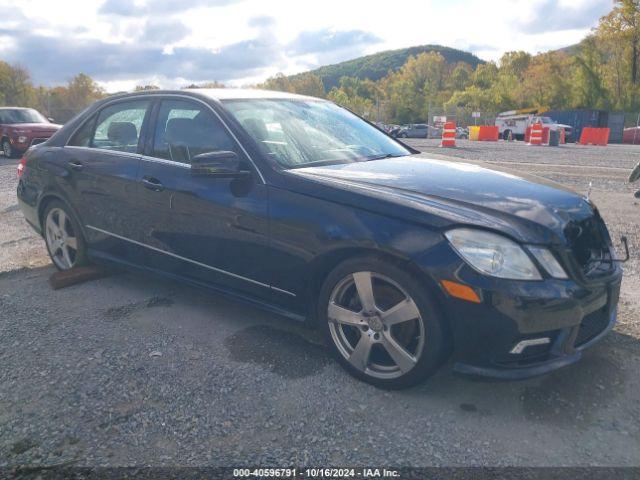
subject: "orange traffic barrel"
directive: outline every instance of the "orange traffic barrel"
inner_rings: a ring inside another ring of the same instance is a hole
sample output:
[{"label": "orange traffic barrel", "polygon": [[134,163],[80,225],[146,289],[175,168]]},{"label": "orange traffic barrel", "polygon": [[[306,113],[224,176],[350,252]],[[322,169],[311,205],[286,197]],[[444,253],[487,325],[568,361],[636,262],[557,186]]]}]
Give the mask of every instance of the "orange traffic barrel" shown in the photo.
[{"label": "orange traffic barrel", "polygon": [[451,148],[456,146],[455,142],[456,132],[456,122],[445,122],[442,134],[442,138],[440,146],[441,147]]},{"label": "orange traffic barrel", "polygon": [[529,141],[529,145],[543,145],[543,128],[541,123],[536,123],[531,126],[530,138]]}]

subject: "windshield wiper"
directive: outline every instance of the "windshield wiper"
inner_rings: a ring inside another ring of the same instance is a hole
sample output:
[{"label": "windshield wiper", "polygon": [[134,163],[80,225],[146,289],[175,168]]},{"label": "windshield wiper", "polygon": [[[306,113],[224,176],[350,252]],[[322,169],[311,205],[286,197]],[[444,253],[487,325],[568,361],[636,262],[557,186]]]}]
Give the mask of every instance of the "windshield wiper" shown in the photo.
[{"label": "windshield wiper", "polygon": [[365,157],[364,157],[359,161],[369,161],[380,160],[384,159],[401,157],[406,155],[383,154],[382,154],[380,155]]},{"label": "windshield wiper", "polygon": [[295,169],[311,167],[318,166],[323,166],[343,164],[350,163],[350,160],[340,159],[334,159],[332,160],[321,160],[303,163],[295,165],[289,166],[288,165],[287,169]]},{"label": "windshield wiper", "polygon": [[346,164],[358,162],[364,162],[389,158],[401,157],[406,155],[380,154],[382,155],[363,157],[352,159],[344,159],[322,160],[315,161],[298,164],[296,165],[288,166],[287,169],[295,169],[311,167],[318,166],[326,166],[331,165]]}]

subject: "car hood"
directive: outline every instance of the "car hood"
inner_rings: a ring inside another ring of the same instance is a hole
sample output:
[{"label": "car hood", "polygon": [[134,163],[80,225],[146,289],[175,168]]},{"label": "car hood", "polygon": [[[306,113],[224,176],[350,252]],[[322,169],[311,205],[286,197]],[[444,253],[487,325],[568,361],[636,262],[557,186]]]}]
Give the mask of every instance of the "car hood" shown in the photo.
[{"label": "car hood", "polygon": [[61,128],[62,126],[58,124],[40,123],[18,123],[14,124],[9,124],[5,126],[15,130],[19,130],[27,132],[55,132]]},{"label": "car hood", "polygon": [[523,241],[538,243],[566,243],[565,228],[571,222],[579,222],[594,215],[594,207],[582,196],[560,185],[542,178],[501,169],[463,162],[432,159],[425,155],[413,155],[404,157],[356,163],[295,169],[288,171],[294,175],[378,198],[384,198],[450,220],[444,224],[438,221],[438,226],[450,228],[451,224],[475,224],[482,227],[500,230]]}]

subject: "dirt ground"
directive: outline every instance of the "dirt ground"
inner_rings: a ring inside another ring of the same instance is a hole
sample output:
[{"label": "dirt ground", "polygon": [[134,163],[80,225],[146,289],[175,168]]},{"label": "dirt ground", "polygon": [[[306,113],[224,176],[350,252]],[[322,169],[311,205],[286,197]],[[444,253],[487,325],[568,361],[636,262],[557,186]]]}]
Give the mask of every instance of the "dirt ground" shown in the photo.
[{"label": "dirt ground", "polygon": [[589,189],[615,239],[627,234],[634,258],[625,265],[618,326],[603,342],[586,352],[581,362],[546,376],[518,382],[481,381],[454,375],[449,364],[423,385],[401,392],[385,392],[354,380],[329,359],[315,333],[289,321],[190,287],[138,274],[124,273],[53,292],[47,281],[53,270],[42,242],[24,222],[15,201],[16,161],[0,158],[0,465],[187,465],[442,466],[482,465],[499,466],[640,465],[640,266],[637,250],[640,246],[640,206],[625,178],[640,156],[640,146],[530,148],[521,143],[485,143],[458,141],[458,149],[442,151],[432,140],[408,140],[415,148],[437,155],[447,155],[547,177],[586,193]]}]

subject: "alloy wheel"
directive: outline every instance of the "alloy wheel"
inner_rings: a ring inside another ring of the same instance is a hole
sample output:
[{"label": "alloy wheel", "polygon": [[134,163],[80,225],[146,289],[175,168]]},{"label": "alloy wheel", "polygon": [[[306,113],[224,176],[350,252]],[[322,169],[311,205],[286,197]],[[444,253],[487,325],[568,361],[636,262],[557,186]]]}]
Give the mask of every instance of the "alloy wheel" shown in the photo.
[{"label": "alloy wheel", "polygon": [[348,275],[335,285],[330,297],[327,312],[331,337],[341,355],[354,367],[367,375],[383,379],[391,379],[401,377],[410,371],[417,363],[423,351],[425,336],[424,323],[417,305],[408,293],[399,285],[389,278],[377,273],[366,271],[361,271]]},{"label": "alloy wheel", "polygon": [[70,219],[63,209],[59,208],[53,208],[48,213],[45,222],[45,234],[47,245],[52,259],[58,268],[62,270],[67,270],[75,266],[78,256],[78,240],[75,233]]},{"label": "alloy wheel", "polygon": [[4,140],[2,144],[3,153],[6,158],[11,158],[13,154],[12,148],[8,140]]}]

